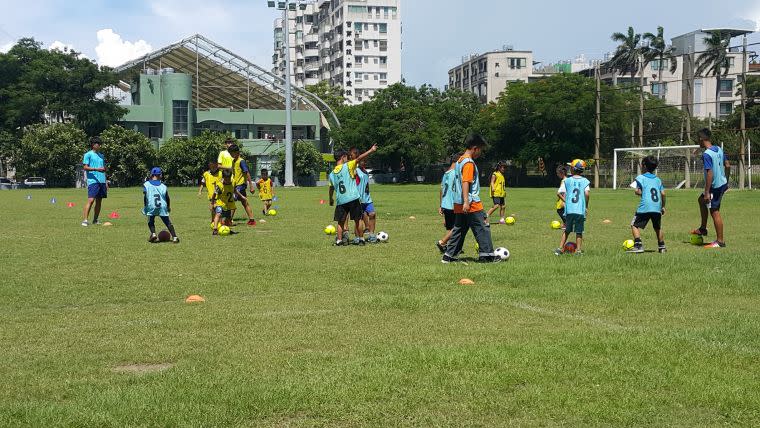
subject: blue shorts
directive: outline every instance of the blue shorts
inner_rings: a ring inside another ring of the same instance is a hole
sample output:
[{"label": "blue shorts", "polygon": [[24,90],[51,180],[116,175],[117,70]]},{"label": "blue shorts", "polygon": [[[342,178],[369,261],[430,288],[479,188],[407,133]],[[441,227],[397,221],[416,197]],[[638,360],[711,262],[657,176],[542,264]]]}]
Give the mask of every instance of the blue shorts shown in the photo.
[{"label": "blue shorts", "polygon": [[728,184],[724,184],[724,185],[718,188],[711,188],[710,192],[711,192],[712,197],[710,205],[710,209],[719,210],[721,205],[722,199],[728,189]]},{"label": "blue shorts", "polygon": [[107,198],[107,185],[104,183],[94,183],[88,185],[88,198],[92,198],[97,199]]},{"label": "blue shorts", "polygon": [[374,204],[372,203],[366,204],[362,203],[362,207],[363,213],[370,214],[375,213],[375,211]]},{"label": "blue shorts", "polygon": [[246,186],[245,185],[235,186],[236,193],[233,196],[234,200],[239,200],[237,193],[240,193],[243,197],[247,197],[246,188]]},{"label": "blue shorts", "polygon": [[220,206],[216,206],[214,210],[215,213],[217,214],[221,214],[221,218],[231,218],[231,211],[229,210],[225,210]]},{"label": "blue shorts", "polygon": [[585,227],[585,217],[580,214],[566,214],[566,234],[575,233],[581,236],[584,232]]}]

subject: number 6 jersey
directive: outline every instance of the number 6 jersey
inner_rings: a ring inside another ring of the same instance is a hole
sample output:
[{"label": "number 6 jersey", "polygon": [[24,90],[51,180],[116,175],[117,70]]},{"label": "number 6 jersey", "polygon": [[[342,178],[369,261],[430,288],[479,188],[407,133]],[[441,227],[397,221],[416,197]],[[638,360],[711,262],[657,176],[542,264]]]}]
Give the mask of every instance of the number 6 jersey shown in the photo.
[{"label": "number 6 jersey", "polygon": [[331,186],[335,189],[337,205],[343,205],[358,199],[360,198],[359,192],[355,180],[357,162],[353,160],[346,163],[336,166],[333,171],[329,174],[329,179]]}]

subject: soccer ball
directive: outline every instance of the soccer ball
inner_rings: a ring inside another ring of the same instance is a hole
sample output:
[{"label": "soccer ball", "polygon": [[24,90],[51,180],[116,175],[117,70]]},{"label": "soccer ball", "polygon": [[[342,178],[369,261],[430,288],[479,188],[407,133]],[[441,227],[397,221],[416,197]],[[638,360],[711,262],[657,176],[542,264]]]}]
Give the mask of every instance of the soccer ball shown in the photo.
[{"label": "soccer ball", "polygon": [[385,232],[382,231],[378,233],[377,236],[378,241],[383,242],[387,242],[389,238],[389,235]]},{"label": "soccer ball", "polygon": [[557,230],[561,228],[561,222],[560,222],[556,220],[551,222],[551,228],[555,230]]},{"label": "soccer ball", "polygon": [[336,229],[334,225],[327,225],[324,230],[324,233],[328,235],[333,235],[337,233]]},{"label": "soccer ball", "polygon": [[505,219],[505,223],[508,225],[514,225],[516,221],[516,220],[514,217],[510,216]]},{"label": "soccer ball", "polygon": [[501,247],[494,249],[494,254],[502,260],[508,260],[510,256],[510,253],[508,249]]},{"label": "soccer ball", "polygon": [[693,245],[703,245],[704,243],[704,241],[702,235],[696,234],[692,234],[690,237],[690,243]]},{"label": "soccer ball", "polygon": [[162,230],[162,231],[158,233],[157,237],[158,237],[159,242],[168,242],[172,239],[170,232],[166,230]]},{"label": "soccer ball", "polygon": [[568,242],[565,244],[564,251],[566,253],[574,254],[576,251],[577,247],[575,243],[573,242]]},{"label": "soccer ball", "polygon": [[221,226],[220,226],[218,230],[218,234],[222,236],[226,236],[230,235],[231,231],[230,227],[225,225]]},{"label": "soccer ball", "polygon": [[626,250],[631,250],[633,247],[634,249],[635,244],[634,240],[630,239],[623,242],[623,249]]},{"label": "soccer ball", "polygon": [[274,209],[270,209],[267,214],[270,216],[275,216],[277,215],[277,211]]}]

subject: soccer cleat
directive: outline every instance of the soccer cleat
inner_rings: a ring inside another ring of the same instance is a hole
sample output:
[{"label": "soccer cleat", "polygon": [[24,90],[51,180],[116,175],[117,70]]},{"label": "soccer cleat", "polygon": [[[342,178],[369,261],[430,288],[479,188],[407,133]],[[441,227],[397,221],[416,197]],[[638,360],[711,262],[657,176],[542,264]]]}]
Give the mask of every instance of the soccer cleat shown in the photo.
[{"label": "soccer cleat", "polygon": [[481,257],[480,256],[476,263],[498,263],[502,262],[502,259],[498,257],[494,256],[483,256],[485,257]]},{"label": "soccer cleat", "polygon": [[151,233],[149,237],[148,242],[153,243],[157,242],[158,240],[158,238],[156,234],[155,233]]},{"label": "soccer cleat", "polygon": [[377,236],[373,234],[370,234],[368,241],[368,242],[373,243],[377,243],[378,241]]},{"label": "soccer cleat", "polygon": [[248,219],[247,225],[250,226],[256,226],[256,222],[255,219],[250,219],[249,221]]},{"label": "soccer cleat", "polygon": [[178,237],[176,235],[172,240],[173,243],[178,244],[180,241]]},{"label": "soccer cleat", "polygon": [[708,230],[705,228],[696,228],[691,231],[690,234],[694,235],[707,236],[708,234]]},{"label": "soccer cleat", "polygon": [[441,261],[444,264],[454,263],[459,262],[459,259],[458,259],[454,257],[449,257],[448,255],[444,254]]},{"label": "soccer cleat", "polygon": [[643,245],[635,245],[634,247],[626,251],[628,253],[644,253],[644,250]]},{"label": "soccer cleat", "polygon": [[266,210],[262,210],[262,214],[265,216],[269,215],[268,214]]},{"label": "soccer cleat", "polygon": [[708,249],[711,248],[722,248],[726,247],[726,244],[722,242],[720,242],[716,240],[711,243],[704,246],[704,248]]},{"label": "soccer cleat", "polygon": [[582,256],[584,255],[583,251],[578,250],[573,253],[574,256]]},{"label": "soccer cleat", "polygon": [[446,247],[439,241],[436,242],[436,246],[442,255],[443,253],[444,255]]},{"label": "soccer cleat", "polygon": [[560,248],[556,248],[558,249],[555,249],[553,253],[554,253],[555,256],[559,256],[563,254],[565,252]]},{"label": "soccer cleat", "polygon": [[94,219],[92,224],[95,225],[99,225],[101,224],[98,219]]},{"label": "soccer cleat", "polygon": [[84,227],[88,227],[89,226],[89,222],[87,220],[83,220],[85,221],[82,221],[81,225]]},{"label": "soccer cleat", "polygon": [[662,245],[660,246],[658,246],[658,252],[661,253],[666,253],[667,251],[666,246]]},{"label": "soccer cleat", "polygon": [[354,245],[364,246],[366,243],[364,239],[362,238],[356,237],[352,242],[353,246]]},{"label": "soccer cleat", "polygon": [[215,229],[212,231],[212,235],[214,236],[218,235],[218,231],[219,230]]}]

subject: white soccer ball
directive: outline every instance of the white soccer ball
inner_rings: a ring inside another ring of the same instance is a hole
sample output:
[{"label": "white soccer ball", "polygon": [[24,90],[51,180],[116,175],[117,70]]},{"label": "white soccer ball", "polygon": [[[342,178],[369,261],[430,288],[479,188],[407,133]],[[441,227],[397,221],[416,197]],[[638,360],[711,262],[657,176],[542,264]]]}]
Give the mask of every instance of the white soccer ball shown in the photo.
[{"label": "white soccer ball", "polygon": [[387,242],[389,238],[389,235],[385,232],[382,231],[378,233],[377,236],[378,241],[383,242]]},{"label": "white soccer ball", "polygon": [[509,250],[503,247],[499,247],[494,250],[494,254],[502,260],[508,260],[510,256],[510,254]]}]

